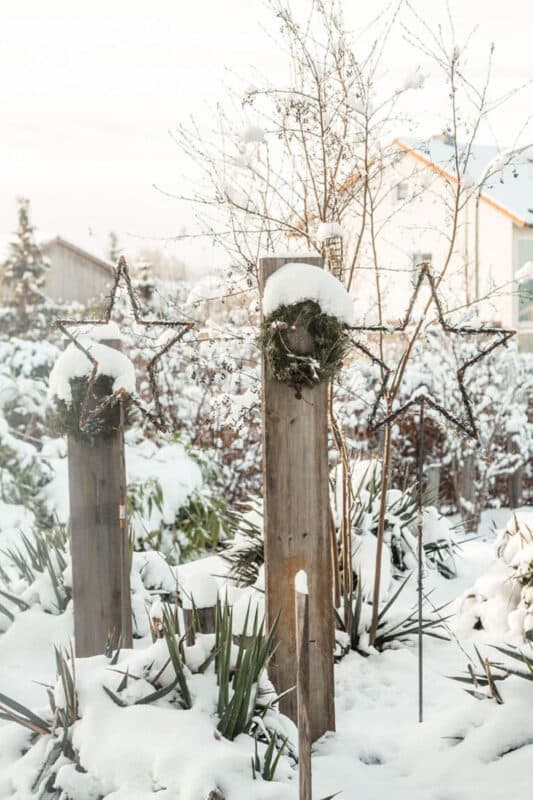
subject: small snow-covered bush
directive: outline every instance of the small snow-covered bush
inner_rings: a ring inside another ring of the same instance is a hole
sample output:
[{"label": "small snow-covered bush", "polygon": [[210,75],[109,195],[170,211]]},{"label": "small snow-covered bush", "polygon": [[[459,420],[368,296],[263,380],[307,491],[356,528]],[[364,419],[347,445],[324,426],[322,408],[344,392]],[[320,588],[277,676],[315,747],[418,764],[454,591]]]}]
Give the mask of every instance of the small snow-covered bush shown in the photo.
[{"label": "small snow-covered bush", "polygon": [[[294,752],[295,726],[274,707],[276,696],[265,672],[272,647],[273,630],[267,633],[256,615],[248,635],[235,644],[231,607],[218,605],[216,634],[197,635],[194,646],[184,645],[179,611],[168,604],[162,608],[164,635],[143,649],[115,651],[87,659],[73,659],[57,649],[57,683],[47,688],[50,708],[37,713],[5,695],[0,695],[0,714],[30,732],[23,752],[10,773],[10,784],[16,797],[33,797],[53,799],[104,798],[119,789],[133,795],[143,787],[150,794],[156,784],[177,797],[208,798],[220,782],[230,791],[234,781],[241,787],[250,781],[249,793],[252,797],[252,781],[287,779],[291,772],[288,756]],[[289,796],[280,784],[280,793],[267,796]]]},{"label": "small snow-covered bush", "polygon": [[[381,467],[379,462],[360,461],[353,469],[352,482],[355,495],[355,504],[352,528],[354,570],[373,584],[375,544],[367,544],[367,536],[377,537],[381,496]],[[389,561],[394,569],[401,572],[413,569],[417,561],[417,498],[415,486],[408,486],[405,490],[391,489],[387,490],[384,538],[384,543],[390,555]],[[453,540],[448,522],[433,506],[425,506],[423,520],[423,534],[425,555],[429,565],[433,565],[446,577],[452,577],[455,573],[453,561]]]},{"label": "small snow-covered bush", "polygon": [[[19,532],[17,537],[18,543],[6,546],[0,568],[0,633],[14,623],[17,615],[35,606],[40,607],[45,613],[57,615],[65,613],[69,608],[72,596],[72,577],[69,538],[65,528],[59,527],[54,529],[36,530],[27,533]],[[157,552],[132,553],[131,572],[131,597],[134,637],[141,638],[150,633],[149,609],[154,599],[167,600],[176,596],[177,590],[176,574],[163,555]]]},{"label": "small snow-covered bush", "polygon": [[496,542],[496,551],[497,559],[485,574],[480,577],[462,601],[461,612],[462,621],[465,625],[486,630],[490,633],[501,634],[512,633],[524,639],[533,641],[533,513],[517,512],[512,515],[506,527],[498,532]]},{"label": "small snow-covered bush", "polygon": [[[465,520],[471,519],[474,528],[486,504],[509,504],[508,479],[520,466],[524,468],[524,492],[531,492],[531,465],[533,453],[533,423],[531,397],[533,366],[531,355],[518,353],[516,344],[512,342],[506,347],[495,350],[479,367],[466,370],[465,385],[471,399],[482,447],[478,449],[463,437],[459,437],[454,426],[445,426],[429,409],[426,418],[425,439],[426,461],[440,471],[440,480],[438,504],[446,510],[458,510]],[[428,391],[458,417],[464,417],[465,411],[458,383],[455,377],[458,366],[465,363],[475,355],[481,342],[474,344],[458,337],[453,343],[440,331],[430,329],[425,340],[416,344],[406,368],[398,402],[405,403],[422,380]],[[359,358],[347,363],[340,376],[335,395],[335,414],[342,424],[350,452],[366,459],[379,448],[379,437],[368,426],[369,414],[382,383],[379,366]],[[415,413],[397,420],[392,429],[392,486],[404,486],[406,481],[415,479],[418,426]],[[461,472],[473,461],[474,502],[462,496]],[[393,344],[387,357],[391,364],[395,363],[395,348]],[[369,341],[369,348],[375,351],[377,342]]]},{"label": "small snow-covered bush", "polygon": [[180,442],[172,442],[159,447],[148,441],[135,448],[129,469],[131,476],[128,482],[128,500],[130,524],[136,550],[160,550],[175,563],[218,548],[229,533],[232,516],[217,484],[217,472],[208,462],[206,457],[195,448],[185,447]]},{"label": "small snow-covered bush", "polygon": [[[380,501],[380,467],[378,462],[360,462],[353,471],[354,509],[352,520],[352,560],[354,584],[362,583],[364,600],[370,600],[372,593]],[[393,573],[402,573],[415,569],[417,561],[417,504],[414,488],[405,491],[391,490],[387,491],[387,500],[382,570],[382,593],[385,600]],[[262,528],[262,508],[260,503],[254,502],[245,511],[232,514],[232,536],[225,545],[222,556],[230,565],[230,576],[239,586],[249,586],[255,583],[264,560],[264,548]],[[424,510],[424,547],[427,565],[439,570],[443,576],[449,578],[455,576],[455,567],[453,557],[454,541],[448,521],[440,515],[435,507],[427,506]],[[340,502],[333,491],[332,504],[339,506]],[[342,546],[338,540],[339,558],[342,566]],[[341,521],[337,518],[335,522],[338,530]]]}]

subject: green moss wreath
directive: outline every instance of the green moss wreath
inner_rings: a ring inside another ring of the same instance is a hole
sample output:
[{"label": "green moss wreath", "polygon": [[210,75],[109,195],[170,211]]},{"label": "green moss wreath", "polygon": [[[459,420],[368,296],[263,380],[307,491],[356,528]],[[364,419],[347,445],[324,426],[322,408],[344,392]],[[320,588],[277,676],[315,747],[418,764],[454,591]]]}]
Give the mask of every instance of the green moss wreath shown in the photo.
[{"label": "green moss wreath", "polygon": [[[350,341],[345,324],[335,317],[323,313],[318,303],[310,299],[294,304],[280,306],[265,318],[261,326],[259,343],[263,350],[269,374],[274,379],[299,389],[304,386],[313,387],[320,383],[329,381],[338,373],[349,347]],[[291,346],[289,336],[296,326],[309,333],[314,343],[313,351],[308,354],[297,353]]]},{"label": "green moss wreath", "polygon": [[[48,423],[51,433],[56,436],[71,435],[78,440],[91,444],[111,438],[116,433],[120,426],[120,405],[118,401],[109,404],[93,419],[88,421],[83,431],[79,429],[83,403],[87,394],[88,384],[88,378],[75,378],[70,381],[73,402],[69,403],[55,398],[53,410],[49,414]],[[97,377],[93,385],[93,396],[97,404],[113,393],[113,378],[102,374]],[[131,409],[126,400],[125,405],[125,428],[131,423]]]}]

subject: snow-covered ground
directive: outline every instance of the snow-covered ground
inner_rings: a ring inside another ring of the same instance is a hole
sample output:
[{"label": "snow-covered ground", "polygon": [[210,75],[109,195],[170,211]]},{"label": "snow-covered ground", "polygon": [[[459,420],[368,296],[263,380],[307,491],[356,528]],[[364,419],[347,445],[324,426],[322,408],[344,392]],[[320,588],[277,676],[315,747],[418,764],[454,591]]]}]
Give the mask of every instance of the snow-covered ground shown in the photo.
[{"label": "snow-covered ground", "polygon": [[[499,800],[509,794],[526,798],[531,795],[531,760],[533,756],[533,683],[512,677],[501,683],[503,705],[469,696],[462,685],[447,676],[463,674],[469,659],[475,662],[474,643],[484,655],[491,655],[489,644],[513,640],[503,632],[500,637],[466,629],[458,610],[466,593],[495,560],[493,525],[504,527],[511,513],[503,509],[485,513],[480,536],[464,543],[457,561],[459,576],[447,581],[434,569],[425,575],[429,603],[438,606],[449,601],[449,641],[425,638],[424,723],[417,723],[417,642],[366,657],[351,652],[336,667],[337,732],[328,734],[314,747],[313,765],[314,797],[323,798],[337,792],[346,800]],[[119,707],[102,690],[102,684],[116,691],[120,679],[103,656],[76,662],[81,719],[75,726],[74,741],[87,775],[66,764],[60,778],[68,799],[95,800],[102,796],[116,800],[205,800],[216,785],[226,800],[297,798],[297,773],[288,757],[283,755],[274,782],[253,781],[250,763],[253,755],[252,739],[242,734],[232,743],[216,734],[216,687],[209,673],[191,675],[192,710],[180,710],[163,699],[154,704]],[[42,713],[46,707],[46,694],[40,683],[54,683],[55,670],[52,644],[67,644],[72,634],[71,609],[60,615],[45,613],[39,605],[15,614],[15,620],[0,637],[0,692]],[[44,752],[45,740],[21,757],[29,742],[28,733],[18,726],[0,721],[0,800],[33,798],[30,787]],[[165,644],[146,635],[136,641],[135,650],[122,652],[117,668],[137,674],[164,664]],[[170,583],[176,579],[193,592],[206,575],[222,586],[225,563],[214,557],[167,571]],[[130,683],[128,702],[153,690],[144,680]],[[212,641],[200,636],[190,662],[200,663]],[[234,590],[228,598],[243,610],[251,590]],[[414,601],[415,581],[410,580],[401,599],[407,607]],[[293,736],[291,725],[280,716],[278,726]],[[163,564],[160,580],[165,581]]]}]

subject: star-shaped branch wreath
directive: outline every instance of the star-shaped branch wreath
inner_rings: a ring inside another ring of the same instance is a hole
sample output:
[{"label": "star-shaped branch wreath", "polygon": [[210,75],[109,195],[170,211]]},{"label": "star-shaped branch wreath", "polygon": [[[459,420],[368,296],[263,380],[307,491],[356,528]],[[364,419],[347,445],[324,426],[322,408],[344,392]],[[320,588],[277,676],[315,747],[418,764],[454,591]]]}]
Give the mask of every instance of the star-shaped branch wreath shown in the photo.
[{"label": "star-shaped branch wreath", "polygon": [[500,327],[482,325],[478,327],[451,324],[445,318],[435,279],[431,273],[428,263],[421,264],[419,275],[403,321],[396,326],[376,325],[351,326],[350,330],[364,332],[378,332],[386,334],[392,334],[405,331],[410,323],[415,303],[424,281],[428,282],[432,299],[436,306],[438,323],[445,333],[463,336],[490,335],[496,337],[457,369],[456,376],[465,413],[463,418],[455,415],[432,397],[426,386],[427,392],[419,392],[413,397],[393,410],[389,407],[385,416],[377,419],[381,402],[386,396],[389,385],[389,381],[393,371],[382,358],[373,353],[364,343],[353,340],[353,345],[381,368],[381,385],[372,408],[369,424],[373,431],[398,418],[415,405],[419,405],[423,402],[432,408],[465,435],[478,441],[479,437],[471,402],[464,380],[466,371],[491,353],[496,348],[505,344],[517,331]]},{"label": "star-shaped branch wreath", "polygon": [[[92,365],[92,369],[81,411],[79,423],[80,430],[84,431],[90,422],[100,415],[109,406],[118,402],[123,410],[124,400],[130,400],[159,430],[165,430],[166,426],[157,386],[157,368],[162,357],[193,327],[193,323],[174,320],[143,319],[141,308],[133,287],[126,259],[121,256],[115,269],[114,281],[111,290],[108,304],[101,319],[61,319],[56,321],[56,325],[74,345],[88,358]],[[99,372],[99,361],[90,353],[90,342],[82,343],[76,334],[70,332],[69,327],[78,328],[82,326],[93,327],[110,323],[120,281],[124,281],[135,324],[145,328],[160,327],[178,331],[162,344],[147,365],[148,376],[154,407],[153,411],[147,408],[140,398],[122,388],[117,389],[94,407],[93,392],[94,384]]]}]

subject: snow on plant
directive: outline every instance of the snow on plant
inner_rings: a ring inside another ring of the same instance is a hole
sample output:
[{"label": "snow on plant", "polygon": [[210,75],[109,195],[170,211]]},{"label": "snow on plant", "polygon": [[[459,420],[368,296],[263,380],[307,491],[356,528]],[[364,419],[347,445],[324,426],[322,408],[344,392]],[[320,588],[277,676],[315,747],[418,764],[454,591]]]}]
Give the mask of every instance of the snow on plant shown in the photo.
[{"label": "snow on plant", "polygon": [[40,495],[41,490],[50,480],[52,476],[50,466],[46,459],[40,457],[35,446],[16,437],[10,432],[9,427],[5,419],[0,416],[0,496],[3,502],[15,505],[21,505],[32,511],[43,523],[47,518],[46,510]]},{"label": "snow on plant", "polygon": [[[273,631],[266,632],[256,616],[250,636],[235,645],[231,609],[218,605],[216,634],[197,636],[193,647],[184,645],[180,617],[170,605],[162,606],[163,636],[141,650],[117,651],[89,659],[74,659],[57,650],[58,682],[47,689],[51,710],[37,714],[6,695],[0,695],[0,712],[15,723],[33,731],[26,750],[11,773],[12,786],[22,794],[24,788],[41,797],[45,787],[57,789],[57,797],[72,790],[74,797],[103,797],[117,789],[152,792],[154,784],[190,800],[207,796],[221,785],[228,792],[253,780],[268,781],[287,779],[291,772],[287,754],[294,753],[295,726],[278,712],[266,669],[272,646]],[[31,773],[31,786],[23,787],[23,779]],[[277,797],[287,796],[281,783]],[[257,797],[274,797],[258,789]],[[256,767],[250,770],[251,757]]]},{"label": "snow on plant", "polygon": [[[72,577],[70,548],[66,528],[59,528],[19,532],[17,543],[13,542],[3,548],[0,572],[0,631],[5,630],[16,621],[17,616],[36,606],[48,614],[58,615],[69,611],[72,597]],[[161,553],[156,552],[132,553],[131,576],[132,607],[134,636],[145,637],[150,631],[149,610],[154,598],[169,599],[177,594],[177,578],[170,565]]]},{"label": "snow on plant", "polygon": [[[354,586],[361,586],[362,598],[365,602],[371,600],[375,563],[376,540],[380,502],[380,463],[359,461],[353,469],[352,563]],[[384,547],[382,559],[383,581],[380,601],[385,602],[391,590],[393,576],[400,576],[415,569],[417,546],[416,538],[417,502],[413,487],[405,491],[389,490],[387,494],[387,504]],[[262,528],[262,505],[256,501],[243,512],[233,514],[232,535],[221,554],[230,566],[228,576],[239,586],[251,586],[261,579],[261,570],[264,563],[264,546]],[[455,574],[453,555],[455,543],[448,521],[440,515],[435,507],[429,506],[424,509],[424,547],[428,567],[437,569],[445,578],[452,578]],[[339,529],[339,498],[336,494],[334,483],[331,499],[337,533]],[[342,571],[342,547],[338,536],[340,567]]]},{"label": "snow on plant", "polygon": [[479,578],[462,600],[461,609],[461,624],[466,627],[483,629],[490,633],[507,635],[511,633],[523,639],[533,641],[533,514],[525,512],[516,512],[511,517],[506,527],[498,531],[495,546],[497,558],[487,572]]},{"label": "snow on plant", "polygon": [[31,314],[46,301],[43,291],[46,273],[50,265],[48,259],[44,257],[35,239],[35,230],[30,221],[30,201],[22,197],[18,202],[18,228],[9,245],[9,254],[3,265],[4,280],[11,293],[14,304],[23,320],[19,319],[18,323],[29,322]]},{"label": "snow on plant", "polygon": [[[528,413],[528,401],[533,373],[530,356],[517,352],[515,343],[511,342],[508,347],[497,350],[480,367],[465,372],[465,384],[472,400],[473,409],[480,435],[481,446],[478,450],[432,417],[430,408],[427,413],[425,443],[427,464],[441,468],[440,506],[458,508],[464,517],[473,519],[473,527],[489,501],[497,502],[499,496],[508,503],[506,487],[502,487],[502,480],[522,465],[527,471],[533,452],[533,425]],[[406,402],[422,379],[429,392],[443,399],[452,412],[461,413],[462,400],[454,375],[458,367],[476,353],[475,346],[457,337],[452,348],[439,329],[428,331],[429,343],[415,344],[413,355],[405,370],[405,387],[400,391],[399,402]],[[342,423],[349,452],[352,457],[368,458],[379,446],[379,438],[369,428],[367,423],[380,383],[379,367],[357,359],[344,366],[335,395],[335,414]],[[412,414],[393,426],[392,471],[393,484],[404,485],[407,474],[415,477],[417,434],[416,415]],[[461,496],[460,474],[469,456],[475,460],[475,506],[469,507]]]}]

